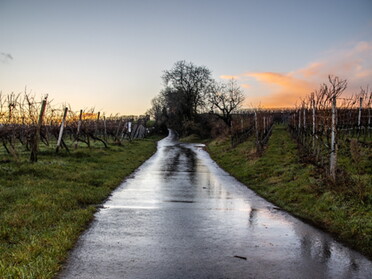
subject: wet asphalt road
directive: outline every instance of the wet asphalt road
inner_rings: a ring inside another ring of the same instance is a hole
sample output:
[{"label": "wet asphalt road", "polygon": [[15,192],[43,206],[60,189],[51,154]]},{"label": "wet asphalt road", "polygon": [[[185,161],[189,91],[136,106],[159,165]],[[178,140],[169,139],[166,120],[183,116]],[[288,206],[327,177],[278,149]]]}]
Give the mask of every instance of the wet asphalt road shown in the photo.
[{"label": "wet asphalt road", "polygon": [[287,214],[261,198],[219,168],[199,145],[180,144],[172,140],[171,136],[159,142],[157,153],[150,159],[131,177],[118,188],[97,214],[89,229],[83,234],[58,278],[229,278],[372,278],[372,262],[356,252],[345,247],[326,234]]}]

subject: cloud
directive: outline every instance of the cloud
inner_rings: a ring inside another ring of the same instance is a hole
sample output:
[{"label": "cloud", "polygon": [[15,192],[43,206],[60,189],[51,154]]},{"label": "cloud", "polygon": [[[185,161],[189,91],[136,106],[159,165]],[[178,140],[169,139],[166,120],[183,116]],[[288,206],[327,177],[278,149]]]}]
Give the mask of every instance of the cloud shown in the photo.
[{"label": "cloud", "polygon": [[265,107],[284,107],[293,106],[297,102],[300,97],[303,97],[311,91],[313,87],[313,84],[304,80],[295,77],[290,74],[285,74],[270,72],[263,72],[261,73],[245,73],[244,76],[251,77],[255,78],[260,84],[262,84],[261,88],[268,91],[269,93],[262,96],[252,97],[248,97],[254,104],[259,102]]},{"label": "cloud", "polygon": [[372,42],[359,42],[350,49],[335,50],[326,54],[328,56],[303,68],[295,71],[296,74],[301,75],[307,78],[311,79],[323,77],[329,74],[338,75],[351,80],[355,80],[366,77],[372,78],[368,74],[372,69]]},{"label": "cloud", "polygon": [[[292,107],[304,97],[319,88],[320,84],[328,82],[328,75],[338,76],[343,79],[347,79],[348,83],[348,87],[344,94],[346,96],[359,92],[360,87],[372,86],[372,42],[363,42],[354,43],[342,48],[333,50],[326,52],[323,56],[303,67],[287,73],[267,72],[247,72],[233,77],[240,80],[242,86],[245,90],[247,98],[245,103],[256,105],[261,103],[263,107]],[[245,87],[248,82],[250,86]]]},{"label": "cloud", "polygon": [[334,75],[347,80],[348,82],[348,88],[345,92],[345,95],[350,95],[358,92],[360,87],[365,87],[372,82],[372,42],[363,42],[365,41],[355,43],[347,48],[340,49],[327,52],[325,57],[322,58],[315,62],[311,63],[307,66],[292,73],[292,74],[305,79],[311,82],[320,84],[327,81],[327,77],[329,74]]},{"label": "cloud", "polygon": [[2,63],[6,63],[12,60],[13,60],[13,58],[11,54],[9,53],[0,52],[0,60]]},{"label": "cloud", "polygon": [[296,89],[301,87],[306,86],[306,82],[297,79],[288,74],[284,74],[271,72],[264,72],[262,73],[247,73],[244,75],[248,76],[253,77],[257,80],[264,83],[277,85],[284,88],[290,88],[295,87]]},{"label": "cloud", "polygon": [[220,78],[223,79],[240,79],[240,76],[236,75],[221,75]]},{"label": "cloud", "polygon": [[242,87],[247,89],[252,87],[251,86],[251,85],[246,83],[242,84],[239,85]]},{"label": "cloud", "polygon": [[367,42],[361,41],[363,42],[358,42],[354,48],[353,52],[360,52],[371,51],[372,49],[372,42]]},{"label": "cloud", "polygon": [[315,75],[320,72],[324,65],[322,62],[314,62],[312,63],[303,69],[300,69],[299,71],[305,78],[309,78]]}]

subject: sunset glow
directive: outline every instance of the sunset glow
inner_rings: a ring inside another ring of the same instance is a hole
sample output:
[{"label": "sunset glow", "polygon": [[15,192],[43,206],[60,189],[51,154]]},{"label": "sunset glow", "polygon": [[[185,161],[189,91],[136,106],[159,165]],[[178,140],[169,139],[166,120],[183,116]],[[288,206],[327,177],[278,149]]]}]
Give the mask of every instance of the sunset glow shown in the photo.
[{"label": "sunset glow", "polygon": [[[372,83],[372,42],[361,41],[353,44],[347,47],[329,52],[323,57],[314,62],[310,62],[307,66],[284,73],[270,72],[248,72],[242,73],[233,77],[239,81],[242,88],[244,88],[247,96],[246,106],[256,106],[259,104],[264,107],[270,107],[274,108],[283,107],[292,107],[299,103],[302,98],[318,88],[323,83],[327,81],[328,75],[335,75],[348,80],[348,87],[345,92],[345,96],[350,96],[359,92],[361,87],[365,88]],[[227,75],[223,75],[220,78],[230,77]]]},{"label": "sunset glow", "polygon": [[208,67],[216,80],[225,81],[232,78],[237,80],[247,98],[245,107],[259,104],[267,106],[292,106],[302,96],[317,88],[330,73],[349,80],[347,94],[351,94],[372,83],[372,2],[368,0],[349,1],[345,0],[337,1],[337,5],[332,1],[234,1],[169,1],[96,1],[41,1],[14,0],[10,1],[0,1],[0,90],[5,94],[24,92],[25,88],[38,96],[49,94],[55,105],[62,107],[68,103],[76,111],[93,109],[110,114],[136,115],[145,113],[151,105],[151,99],[157,95],[162,87],[161,77],[164,70],[169,69],[175,61],[184,60]]}]

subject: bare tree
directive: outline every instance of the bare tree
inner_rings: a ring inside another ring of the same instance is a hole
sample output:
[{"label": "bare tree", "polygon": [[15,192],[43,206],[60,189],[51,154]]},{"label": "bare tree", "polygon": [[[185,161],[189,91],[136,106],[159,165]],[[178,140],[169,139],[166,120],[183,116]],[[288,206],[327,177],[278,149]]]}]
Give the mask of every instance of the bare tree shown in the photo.
[{"label": "bare tree", "polygon": [[235,111],[240,108],[245,98],[240,88],[235,79],[232,78],[227,84],[217,84],[214,89],[213,92],[209,93],[208,98],[208,102],[212,113],[216,114],[220,118],[231,128],[231,122],[232,118],[231,114]]},{"label": "bare tree", "polygon": [[153,98],[151,102],[152,106],[151,107],[147,112],[156,122],[157,124],[161,122],[162,121],[163,113],[165,106],[165,101],[163,95],[159,95],[154,98]]},{"label": "bare tree", "polygon": [[204,66],[197,66],[192,63],[188,63],[185,61],[178,61],[171,70],[165,71],[162,78],[166,87],[163,92],[167,94],[166,99],[172,100],[174,95],[178,102],[168,102],[168,109],[178,111],[180,111],[186,120],[192,120],[197,114],[203,108],[206,94],[209,92],[211,84],[214,82],[211,76],[211,71]]},{"label": "bare tree", "polygon": [[329,74],[328,78],[330,85],[328,88],[327,95],[328,101],[330,101],[330,103],[333,98],[338,98],[343,92],[347,87],[347,80],[340,79],[339,77],[330,75]]}]

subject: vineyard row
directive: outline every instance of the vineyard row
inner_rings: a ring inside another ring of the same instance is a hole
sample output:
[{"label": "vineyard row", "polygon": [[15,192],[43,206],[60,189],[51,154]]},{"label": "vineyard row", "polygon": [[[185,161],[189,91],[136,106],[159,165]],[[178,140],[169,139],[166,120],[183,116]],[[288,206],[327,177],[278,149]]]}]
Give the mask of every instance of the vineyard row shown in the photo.
[{"label": "vineyard row", "polygon": [[19,158],[19,151],[20,147],[30,152],[30,161],[35,162],[38,160],[39,144],[42,143],[47,146],[54,145],[57,153],[62,147],[69,152],[69,148],[66,139],[70,139],[73,143],[73,147],[77,148],[79,143],[83,143],[90,147],[92,140],[101,142],[106,148],[109,141],[119,144],[125,139],[143,138],[148,132],[146,126],[146,122],[150,119],[146,116],[138,117],[101,116],[100,112],[94,113],[93,109],[87,112],[81,111],[75,112],[68,107],[61,109],[54,108],[48,98],[46,97],[39,102],[33,97],[25,93],[24,95],[18,94],[19,95],[11,94],[6,96],[0,95],[0,139],[5,150],[15,158]]},{"label": "vineyard row", "polygon": [[250,136],[255,135],[257,150],[260,151],[266,143],[271,133],[272,126],[275,121],[281,121],[286,122],[292,135],[301,146],[305,156],[309,159],[316,165],[325,169],[326,172],[335,182],[337,174],[337,153],[341,151],[346,154],[351,152],[343,149],[350,149],[350,145],[354,145],[358,151],[360,146],[369,150],[371,147],[372,118],[371,113],[372,93],[362,88],[359,94],[346,98],[341,95],[347,87],[347,82],[336,77],[329,76],[329,83],[320,85],[320,89],[314,91],[301,101],[301,105],[295,109],[281,110],[259,110],[243,111],[233,116],[233,123],[231,141],[232,147],[243,141]]}]

